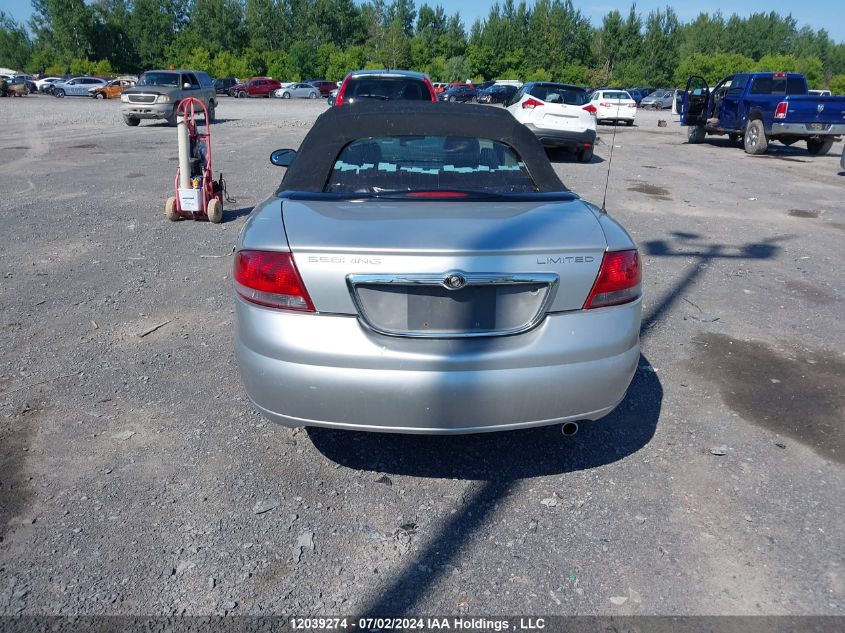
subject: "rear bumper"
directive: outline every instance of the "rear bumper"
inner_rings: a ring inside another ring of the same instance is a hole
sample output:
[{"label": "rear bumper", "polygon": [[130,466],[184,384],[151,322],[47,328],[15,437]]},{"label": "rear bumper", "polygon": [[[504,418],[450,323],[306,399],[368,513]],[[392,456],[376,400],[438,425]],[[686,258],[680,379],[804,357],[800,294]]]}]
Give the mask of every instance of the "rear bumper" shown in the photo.
[{"label": "rear bumper", "polygon": [[826,128],[822,130],[816,130],[808,129],[808,124],[802,123],[773,123],[772,128],[771,135],[774,136],[837,136],[845,135],[845,123],[839,124],[826,124]]},{"label": "rear bumper", "polygon": [[635,120],[637,108],[630,108],[624,107],[626,108],[598,108],[596,115],[597,120],[616,120],[631,121]]},{"label": "rear bumper", "polygon": [[166,119],[174,112],[174,104],[158,104],[152,103],[148,104],[122,103],[121,108],[121,114],[125,117],[133,117],[139,119]]},{"label": "rear bumper", "polygon": [[539,127],[533,124],[527,123],[526,126],[538,139],[545,147],[569,147],[576,148],[593,145],[596,137],[596,130],[588,129],[581,132],[577,131],[561,130],[550,128]]},{"label": "rear bumper", "polygon": [[236,349],[242,379],[248,396],[269,418],[286,426],[316,426],[384,432],[451,434],[507,430],[552,424],[570,420],[597,419],[609,414],[624,396],[638,364],[641,302],[599,310],[552,314],[533,330],[516,336],[475,339],[406,339],[378,335],[362,327],[355,316],[288,314],[259,307],[236,298],[238,320]]}]

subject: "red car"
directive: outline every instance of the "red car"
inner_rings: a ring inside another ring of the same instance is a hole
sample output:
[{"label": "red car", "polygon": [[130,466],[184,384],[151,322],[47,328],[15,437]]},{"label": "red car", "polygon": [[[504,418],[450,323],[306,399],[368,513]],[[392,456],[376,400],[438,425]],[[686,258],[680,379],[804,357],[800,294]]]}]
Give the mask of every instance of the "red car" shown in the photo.
[{"label": "red car", "polygon": [[315,87],[319,92],[322,97],[328,97],[330,93],[338,87],[336,83],[334,82],[323,80],[315,80],[306,82]]},{"label": "red car", "polygon": [[230,94],[235,97],[241,98],[252,97],[270,97],[275,90],[281,88],[281,83],[277,80],[264,77],[254,77],[247,81],[236,84],[230,90]]}]

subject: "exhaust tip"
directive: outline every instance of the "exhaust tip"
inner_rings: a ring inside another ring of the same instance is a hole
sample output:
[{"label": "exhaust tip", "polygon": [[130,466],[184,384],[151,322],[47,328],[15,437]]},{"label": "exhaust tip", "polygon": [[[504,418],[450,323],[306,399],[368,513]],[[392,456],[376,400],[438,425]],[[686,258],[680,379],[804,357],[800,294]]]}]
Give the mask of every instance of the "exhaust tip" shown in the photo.
[{"label": "exhaust tip", "polygon": [[562,434],[567,437],[574,436],[578,432],[579,428],[578,423],[574,422],[567,422],[562,425],[561,430]]}]

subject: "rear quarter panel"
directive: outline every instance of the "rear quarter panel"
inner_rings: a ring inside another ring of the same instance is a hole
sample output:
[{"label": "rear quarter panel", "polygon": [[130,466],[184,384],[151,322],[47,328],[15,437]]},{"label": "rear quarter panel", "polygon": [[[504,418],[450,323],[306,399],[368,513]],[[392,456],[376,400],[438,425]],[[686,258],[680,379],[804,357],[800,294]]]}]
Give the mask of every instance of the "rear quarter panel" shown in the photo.
[{"label": "rear quarter panel", "polygon": [[759,119],[763,121],[764,127],[767,132],[771,131],[771,126],[774,119],[774,113],[777,105],[783,98],[770,95],[746,95],[742,101],[742,108],[739,114],[739,121],[742,128],[748,120]]}]

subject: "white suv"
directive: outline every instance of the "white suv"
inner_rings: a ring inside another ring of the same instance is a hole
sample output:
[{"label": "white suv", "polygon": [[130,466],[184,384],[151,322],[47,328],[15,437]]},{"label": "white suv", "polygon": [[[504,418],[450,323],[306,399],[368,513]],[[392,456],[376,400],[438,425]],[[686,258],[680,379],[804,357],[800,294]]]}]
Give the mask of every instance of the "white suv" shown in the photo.
[{"label": "white suv", "polygon": [[576,151],[579,162],[590,162],[593,155],[593,148],[596,136],[596,126],[595,109],[588,105],[588,92],[581,87],[549,82],[531,82],[526,84],[508,101],[507,108],[510,113],[533,132],[545,147],[567,147]]}]

